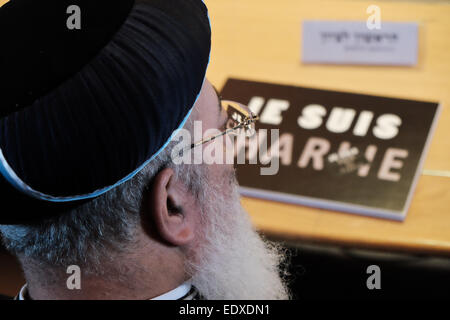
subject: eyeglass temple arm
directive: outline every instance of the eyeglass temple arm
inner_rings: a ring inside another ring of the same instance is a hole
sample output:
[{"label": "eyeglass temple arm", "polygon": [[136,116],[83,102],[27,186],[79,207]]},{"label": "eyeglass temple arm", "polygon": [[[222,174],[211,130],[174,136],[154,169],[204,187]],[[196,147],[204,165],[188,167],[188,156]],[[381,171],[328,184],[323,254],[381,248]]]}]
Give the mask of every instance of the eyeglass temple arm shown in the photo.
[{"label": "eyeglass temple arm", "polygon": [[227,134],[234,131],[235,130],[240,128],[245,125],[244,124],[240,124],[232,128],[228,129],[216,135],[211,136],[200,141],[196,143],[191,144],[191,146],[187,149],[191,149],[197,146],[204,144],[213,140],[214,140],[219,137]]},{"label": "eyeglass temple arm", "polygon": [[254,117],[246,119],[241,123],[234,127],[226,130],[216,135],[211,136],[200,141],[196,143],[191,144],[191,145],[187,150],[191,149],[197,146],[204,144],[213,140],[219,137],[227,134],[243,127],[258,120],[259,118],[258,116],[254,116]]}]

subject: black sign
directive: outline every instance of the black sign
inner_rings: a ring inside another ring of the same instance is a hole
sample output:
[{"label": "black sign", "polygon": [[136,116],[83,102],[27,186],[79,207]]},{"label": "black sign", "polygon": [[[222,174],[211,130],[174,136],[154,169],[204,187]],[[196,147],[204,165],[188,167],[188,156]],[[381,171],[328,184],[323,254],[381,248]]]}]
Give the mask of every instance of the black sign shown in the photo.
[{"label": "black sign", "polygon": [[[246,105],[261,118],[256,127],[259,136],[250,139],[260,147],[264,140],[268,145],[266,156],[270,156],[271,147],[279,147],[279,168],[275,175],[261,175],[261,169],[271,164],[248,164],[252,154],[249,145],[241,150],[247,153],[246,163],[237,165],[238,178],[244,195],[350,212],[402,220],[406,214],[424,157],[425,150],[437,119],[439,107],[438,103],[424,102],[289,86],[229,79],[221,92],[224,99],[238,101]],[[279,138],[271,135],[271,129],[279,129]],[[267,129],[267,140],[262,133],[260,129]],[[255,157],[265,157],[258,152]]]}]

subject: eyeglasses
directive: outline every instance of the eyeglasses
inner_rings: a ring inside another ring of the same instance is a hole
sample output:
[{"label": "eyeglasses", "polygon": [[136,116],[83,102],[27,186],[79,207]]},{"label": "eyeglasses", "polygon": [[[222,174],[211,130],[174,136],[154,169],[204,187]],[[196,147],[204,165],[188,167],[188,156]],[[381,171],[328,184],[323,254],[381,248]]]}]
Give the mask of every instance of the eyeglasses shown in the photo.
[{"label": "eyeglasses", "polygon": [[225,126],[226,130],[218,134],[208,137],[197,142],[192,144],[188,150],[211,141],[226,134],[237,135],[244,133],[246,137],[251,137],[256,133],[255,126],[255,122],[260,118],[242,105],[236,102],[227,100],[221,100],[221,106],[223,110],[227,113],[228,119]]}]

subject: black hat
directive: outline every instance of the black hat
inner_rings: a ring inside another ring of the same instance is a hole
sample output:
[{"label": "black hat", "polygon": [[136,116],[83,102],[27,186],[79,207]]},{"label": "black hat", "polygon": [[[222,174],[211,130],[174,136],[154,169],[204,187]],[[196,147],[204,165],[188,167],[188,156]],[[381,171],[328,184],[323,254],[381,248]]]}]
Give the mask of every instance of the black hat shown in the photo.
[{"label": "black hat", "polygon": [[13,0],[0,7],[0,223],[21,223],[66,211],[94,198],[129,180],[164,149],[175,130],[183,126],[201,90],[210,56],[211,34],[207,9],[201,0]]}]

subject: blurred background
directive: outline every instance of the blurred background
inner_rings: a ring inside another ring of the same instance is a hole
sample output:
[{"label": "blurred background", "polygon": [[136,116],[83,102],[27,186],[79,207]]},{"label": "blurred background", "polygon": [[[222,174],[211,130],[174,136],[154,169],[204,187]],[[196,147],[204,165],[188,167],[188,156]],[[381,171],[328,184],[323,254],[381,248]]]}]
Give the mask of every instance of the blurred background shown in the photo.
[{"label": "blurred background", "polygon": [[[450,126],[450,1],[423,1],[297,0],[206,0],[209,9],[213,31],[213,49],[208,78],[220,89],[229,77],[256,81],[418,100],[441,102],[442,110],[412,202],[405,221],[398,222],[248,198],[243,198],[243,204],[250,213],[255,224],[266,235],[287,245],[291,254],[292,289],[298,299],[450,299],[450,273]],[[404,22],[416,22],[418,26],[418,60],[416,65],[408,67],[394,66],[337,65],[304,64],[301,59],[302,45],[302,21],[310,20],[367,21],[366,9],[372,5],[380,7],[381,21]],[[367,267],[371,265],[379,265],[381,272],[381,290],[367,290]]]},{"label": "blurred background", "polygon": [[[413,200],[405,221],[399,222],[247,198],[242,201],[257,228],[268,238],[281,242],[288,248],[290,257],[291,286],[296,299],[450,299],[450,199],[450,55],[450,1],[412,0],[408,1],[308,0],[205,0],[209,10],[213,32],[213,48],[208,78],[219,90],[230,77],[257,81],[419,100],[442,102],[442,111]],[[412,67],[348,65],[308,65],[301,62],[302,20],[340,20],[367,21],[366,9],[371,5],[380,6],[382,21],[417,22],[419,26],[418,64]],[[24,281],[17,261],[0,248],[0,293],[12,296],[17,294]],[[366,283],[368,277],[367,268],[371,265],[378,265],[381,271],[381,290],[368,290]]]}]

